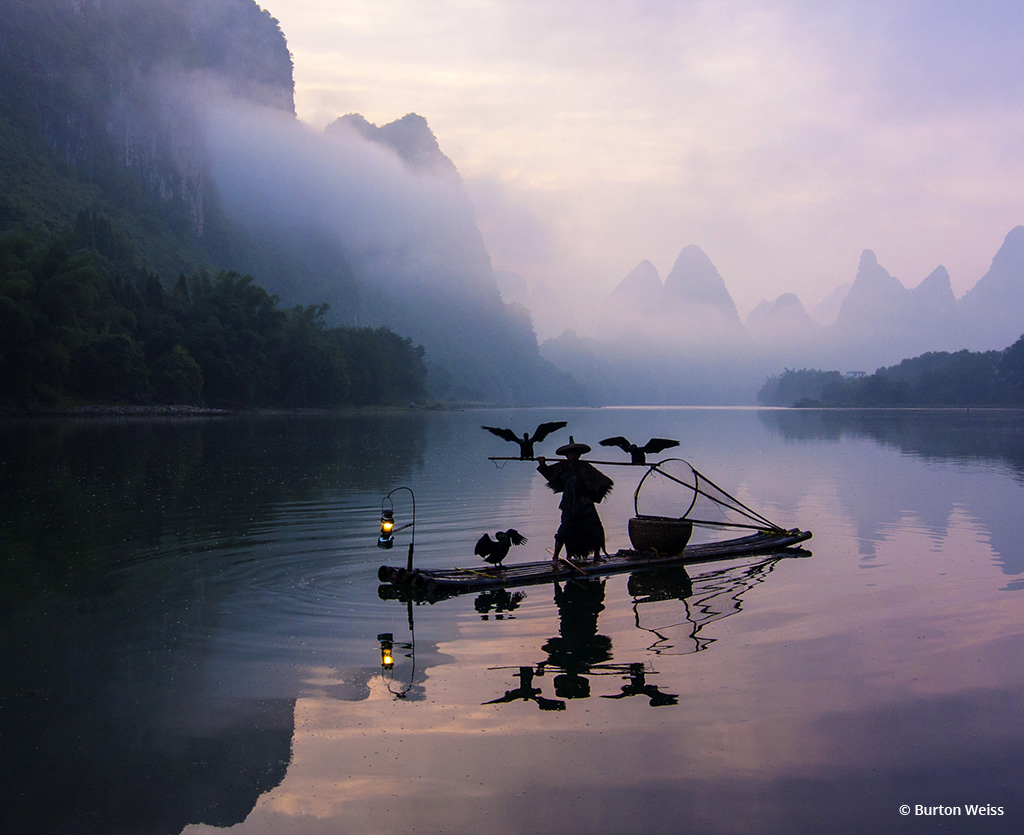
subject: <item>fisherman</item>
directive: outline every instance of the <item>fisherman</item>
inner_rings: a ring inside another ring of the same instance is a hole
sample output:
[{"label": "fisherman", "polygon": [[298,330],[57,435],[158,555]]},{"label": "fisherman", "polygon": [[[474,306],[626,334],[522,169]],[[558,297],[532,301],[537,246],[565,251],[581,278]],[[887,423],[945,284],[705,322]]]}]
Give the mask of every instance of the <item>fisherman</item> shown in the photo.
[{"label": "fisherman", "polygon": [[585,558],[592,555],[597,559],[605,549],[605,534],[596,506],[612,489],[613,481],[588,462],[580,460],[582,455],[591,451],[591,446],[576,442],[570,435],[569,443],[558,448],[555,453],[566,458],[549,465],[543,456],[537,456],[538,471],[547,481],[552,491],[563,494],[560,503],[561,521],[554,538],[555,545],[553,561],[558,562],[564,545],[568,559]]}]

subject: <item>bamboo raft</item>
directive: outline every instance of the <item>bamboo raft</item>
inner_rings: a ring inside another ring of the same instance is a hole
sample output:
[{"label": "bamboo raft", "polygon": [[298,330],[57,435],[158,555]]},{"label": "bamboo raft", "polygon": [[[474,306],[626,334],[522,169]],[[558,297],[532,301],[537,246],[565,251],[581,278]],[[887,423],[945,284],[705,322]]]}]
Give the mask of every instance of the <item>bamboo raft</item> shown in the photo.
[{"label": "bamboo raft", "polygon": [[536,561],[495,567],[436,569],[409,569],[382,565],[378,571],[382,596],[389,596],[388,591],[411,590],[427,594],[458,594],[498,588],[511,588],[585,577],[597,577],[645,569],[688,565],[707,562],[740,558],[752,555],[784,552],[811,538],[811,532],[795,529],[770,529],[734,539],[686,546],[681,553],[660,556],[657,552],[623,549],[597,560],[570,561],[565,559]]}]

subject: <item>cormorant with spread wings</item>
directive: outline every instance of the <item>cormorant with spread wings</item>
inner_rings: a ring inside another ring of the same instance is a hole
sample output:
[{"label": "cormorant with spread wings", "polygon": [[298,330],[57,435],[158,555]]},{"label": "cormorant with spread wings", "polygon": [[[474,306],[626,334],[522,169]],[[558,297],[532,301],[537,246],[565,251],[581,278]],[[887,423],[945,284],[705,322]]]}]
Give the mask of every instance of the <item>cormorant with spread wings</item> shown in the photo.
[{"label": "cormorant with spread wings", "polygon": [[568,425],[563,421],[541,423],[531,437],[529,433],[524,432],[521,438],[510,429],[482,426],[482,428],[507,441],[517,443],[520,448],[520,459],[534,459],[534,444],[540,442],[550,434]]},{"label": "cormorant with spread wings", "polygon": [[632,443],[622,436],[615,436],[600,441],[601,446],[616,446],[629,453],[633,464],[646,464],[646,455],[657,453],[672,447],[679,446],[679,441],[659,438],[652,438],[642,447]]},{"label": "cormorant with spread wings", "polygon": [[488,534],[483,534],[476,543],[475,554],[482,557],[486,562],[502,567],[501,564],[512,546],[525,544],[528,540],[515,529],[507,529],[509,530],[496,532],[495,537],[496,541],[492,540]]}]

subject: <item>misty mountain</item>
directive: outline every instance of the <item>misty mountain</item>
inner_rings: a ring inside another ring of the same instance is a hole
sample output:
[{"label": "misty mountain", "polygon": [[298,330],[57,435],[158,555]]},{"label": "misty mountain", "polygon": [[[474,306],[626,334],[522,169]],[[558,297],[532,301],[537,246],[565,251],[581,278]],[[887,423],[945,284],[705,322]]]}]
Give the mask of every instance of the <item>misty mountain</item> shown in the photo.
[{"label": "misty mountain", "polygon": [[757,345],[771,345],[773,353],[782,360],[783,365],[790,365],[799,357],[805,355],[810,347],[820,343],[822,328],[811,317],[797,296],[786,292],[773,301],[763,301],[750,312],[745,323],[746,332]]},{"label": "misty mountain", "polygon": [[1015,341],[1024,329],[1021,322],[1024,317],[1024,226],[1017,226],[1007,235],[984,276],[959,301],[960,330],[969,338],[969,347],[979,350],[998,349]]},{"label": "misty mountain", "polygon": [[758,304],[741,327],[726,284],[708,257],[696,246],[685,247],[663,286],[652,264],[644,261],[619,282],[605,300],[599,332],[593,335],[564,334],[541,345],[544,355],[588,385],[604,402],[717,403],[749,403],[759,382],[787,367],[867,372],[930,352],[1003,350],[1024,334],[1024,227],[1017,227],[1008,234],[989,270],[962,299],[956,300],[946,268],[939,266],[914,288],[908,288],[879,264],[872,250],[863,250],[853,282],[843,283],[814,311],[831,324],[819,325],[792,292]]},{"label": "misty mountain", "polygon": [[667,304],[673,311],[700,311],[700,315],[711,315],[727,326],[739,326],[740,322],[736,307],[723,279],[709,257],[697,245],[688,245],[682,249],[665,281],[664,288],[664,297]]},{"label": "misty mountain", "polygon": [[836,321],[826,329],[823,341],[818,347],[820,355],[839,362],[843,357],[856,358],[863,370],[871,370],[879,366],[928,351],[956,350],[961,336],[956,325],[956,302],[946,268],[938,267],[914,289],[908,289],[879,264],[873,252],[866,250],[862,254],[855,279],[840,308]]},{"label": "misty mountain", "polygon": [[541,358],[528,314],[502,303],[471,206],[452,163],[441,152],[424,119],[411,114],[379,129],[353,114],[325,133],[314,133],[295,118],[291,57],[278,22],[251,0],[0,0],[0,229],[39,228],[55,233],[70,227],[82,209],[108,216],[129,238],[140,263],[170,282],[201,267],[247,272],[287,305],[328,302],[332,324],[387,325],[425,346],[434,397],[525,403],[579,398],[579,387]]},{"label": "misty mountain", "polygon": [[644,260],[626,275],[606,297],[600,307],[598,326],[601,338],[626,339],[636,344],[687,346],[702,355],[706,346],[744,337],[735,304],[721,276],[709,257],[696,245],[688,245],[682,249],[664,283],[651,261]]},{"label": "misty mountain", "polygon": [[442,151],[436,138],[430,129],[426,119],[416,113],[411,113],[395,121],[380,127],[371,123],[360,114],[352,113],[341,117],[326,127],[325,131],[329,136],[351,129],[366,139],[391,149],[412,169],[426,172],[455,181],[462,181],[455,165]]},{"label": "misty mountain", "polygon": [[824,299],[812,308],[809,312],[814,321],[821,325],[829,325],[837,320],[842,303],[852,286],[852,282],[844,282],[835,287]]},{"label": "misty mountain", "polygon": [[617,311],[624,308],[633,312],[649,315],[658,311],[665,301],[666,292],[661,278],[657,270],[650,261],[644,260],[625,276],[608,297],[611,309]]},{"label": "misty mountain", "polygon": [[734,301],[716,267],[698,246],[684,246],[664,283],[652,263],[643,260],[615,286],[600,306],[594,335],[569,331],[541,345],[543,355],[581,381],[596,394],[600,402],[614,404],[645,403],[733,403],[749,401],[763,376],[750,362],[750,341],[740,322]]}]

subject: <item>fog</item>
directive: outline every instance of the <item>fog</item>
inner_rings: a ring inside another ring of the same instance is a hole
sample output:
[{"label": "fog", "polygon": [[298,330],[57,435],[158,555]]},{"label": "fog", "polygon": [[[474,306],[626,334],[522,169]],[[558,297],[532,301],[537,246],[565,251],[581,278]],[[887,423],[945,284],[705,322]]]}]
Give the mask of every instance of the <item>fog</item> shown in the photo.
[{"label": "fog", "polygon": [[[956,204],[956,178],[937,168],[938,145],[898,147],[871,157],[895,126],[902,101],[930,85],[904,76],[890,92],[863,102],[861,126],[831,113],[817,128],[781,116],[794,141],[789,150],[751,121],[751,115],[772,116],[765,104],[737,122],[733,86],[768,68],[757,89],[793,81],[815,66],[829,68],[831,81],[796,85],[786,94],[820,106],[842,67],[896,66],[908,71],[945,65],[920,51],[925,43],[948,48],[953,29],[936,23],[915,34],[915,60],[850,54],[853,44],[863,44],[866,22],[851,7],[824,19],[799,3],[812,22],[809,45],[796,48],[799,16],[783,3],[762,16],[742,2],[723,19],[712,6],[696,3],[684,14],[613,14],[606,5],[582,27],[598,43],[608,45],[608,19],[652,37],[652,24],[668,26],[665,45],[684,23],[726,36],[725,18],[739,24],[739,35],[720,44],[702,44],[680,72],[659,80],[657,107],[632,125],[636,113],[593,110],[595,133],[566,130],[561,139],[562,172],[526,152],[551,138],[543,129],[528,137],[507,119],[522,104],[505,87],[510,113],[492,123],[492,133],[521,137],[523,156],[487,164],[480,155],[495,147],[465,108],[458,117],[441,104],[436,124],[430,109],[440,88],[457,95],[479,55],[444,75],[425,73],[414,85],[434,135],[422,124],[432,154],[446,162],[449,153],[466,176],[415,163],[410,155],[337,120],[361,95],[320,99],[316,119],[330,130],[317,130],[303,120],[304,47],[295,49],[298,114],[241,102],[199,79],[184,85],[196,93],[214,177],[228,215],[254,229],[334,240],[360,291],[344,299],[360,323],[387,323],[424,340],[436,312],[450,302],[475,321],[477,310],[520,322],[515,340],[522,341],[529,329],[502,301],[524,305],[544,356],[599,391],[617,387],[619,398],[750,401],[759,380],[787,365],[869,371],[924,351],[1005,347],[1020,335],[1013,311],[1024,298],[1024,262],[1014,262],[1000,288],[965,306],[957,298],[980,283],[1002,239],[1024,216],[1024,205],[998,195],[992,166],[963,168],[972,184]],[[649,117],[659,116],[679,128],[681,101],[695,102],[689,89],[679,103],[666,98],[671,78],[720,87],[728,106],[692,109],[705,120],[706,136],[688,128],[677,160],[664,155],[669,135],[657,133]],[[981,74],[917,109],[911,137],[947,109],[965,119],[964,103],[988,76]],[[573,45],[552,65],[553,37],[584,11],[570,3],[535,57],[559,79],[564,67],[594,67],[594,61]],[[672,258],[697,247],[716,271],[716,299],[701,299],[693,276],[673,279]],[[361,49],[367,63],[357,74],[364,91],[402,82],[400,61],[387,68]],[[947,185],[942,219],[917,212],[934,176]],[[648,263],[656,277],[648,298],[619,283],[638,264]],[[973,234],[971,260],[941,232],[953,226],[962,231],[985,224],[986,236]],[[877,264],[890,282],[883,293],[863,269],[863,254],[881,240]],[[1004,105],[1002,93],[972,113],[982,119],[962,137],[968,139]],[[963,142],[944,131],[940,140],[951,161],[965,161]],[[386,53],[403,25],[380,11],[395,31],[372,27]],[[631,131],[636,141],[629,156],[602,157]],[[651,75],[633,67],[611,100]],[[882,27],[887,38],[909,26],[904,9]],[[513,15],[513,38],[522,38],[534,12]],[[848,35],[841,61],[825,62],[823,47],[841,42]],[[489,21],[502,3],[462,12]],[[592,89],[579,88],[581,110],[596,107]],[[710,152],[715,141],[732,142],[732,157]],[[459,27],[438,21],[440,42],[455,35]],[[418,61],[447,61],[442,53],[415,50]],[[787,47],[773,63],[764,63],[773,43]],[[724,60],[714,85],[700,75]],[[999,310],[1000,331],[980,332]],[[371,119],[382,112],[382,101],[365,102]],[[479,350],[465,332],[459,353]],[[987,193],[998,212],[976,210]],[[401,110],[376,118],[382,124],[402,119]],[[949,220],[957,212],[974,212],[970,223]],[[370,65],[380,70],[379,84],[366,77]],[[764,25],[763,40],[753,38],[758,19]],[[526,83],[534,83],[532,71],[520,65]],[[281,28],[293,45],[287,15]],[[836,87],[852,94],[861,82]],[[751,65],[732,63],[745,53]]]},{"label": "fog", "polygon": [[325,0],[266,0],[269,11],[280,19],[295,58],[296,104],[300,118],[319,125],[350,109],[382,123],[412,110],[425,116],[467,182],[496,269],[523,275],[532,291],[542,284],[572,298],[607,291],[645,258],[665,276],[684,245],[698,244],[719,268],[744,318],[762,301],[793,291],[809,310],[855,274],[860,251],[868,249],[909,288],[942,263],[959,298],[982,276],[1006,232],[1024,220],[1024,195],[1010,185],[1024,178],[1021,99],[1024,70],[1024,7],[1015,0],[964,3],[957,0],[732,0],[520,2],[516,0],[447,0],[443,13],[412,0],[329,2]]},{"label": "fog", "polygon": [[379,283],[391,288],[416,286],[486,295],[487,286],[493,287],[489,262],[473,220],[472,209],[460,183],[427,171],[412,170],[393,150],[366,139],[353,130],[340,125],[329,133],[312,129],[284,111],[254,105],[211,92],[209,84],[194,87],[201,94],[204,142],[210,157],[214,177],[228,215],[255,229],[318,231],[338,239],[358,276],[372,288]]},{"label": "fog", "polygon": [[[843,277],[851,289],[817,321],[792,292],[767,301],[741,321],[727,277],[720,274],[712,258],[693,244],[683,247],[673,268],[665,277],[647,260],[613,286],[584,291],[557,274],[532,282],[513,272],[494,275],[473,203],[452,167],[426,164],[446,160],[424,123],[409,117],[416,139],[427,139],[427,163],[410,162],[420,156],[366,138],[354,125],[336,121],[328,131],[315,130],[286,111],[239,101],[205,80],[188,84],[200,106],[203,139],[227,215],[254,229],[305,237],[314,232],[336,242],[361,289],[352,300],[363,320],[412,330],[415,339],[430,341],[431,316],[428,300],[457,307],[468,319],[501,310],[500,298],[527,307],[544,356],[588,386],[598,402],[751,402],[763,378],[790,366],[868,371],[926,351],[1007,347],[1024,329],[1010,320],[999,335],[983,335],[980,314],[960,326],[948,273],[940,266],[917,288],[907,288],[866,250]],[[505,215],[519,220],[504,231],[506,247],[520,242],[538,272],[559,262],[559,250],[548,229],[524,206],[518,216],[508,195],[493,187],[486,204],[503,203]],[[1024,296],[1024,261],[1010,245],[1004,253],[1003,288],[988,308],[1006,310]],[[405,298],[407,310],[368,301],[377,295],[384,299]]]}]

